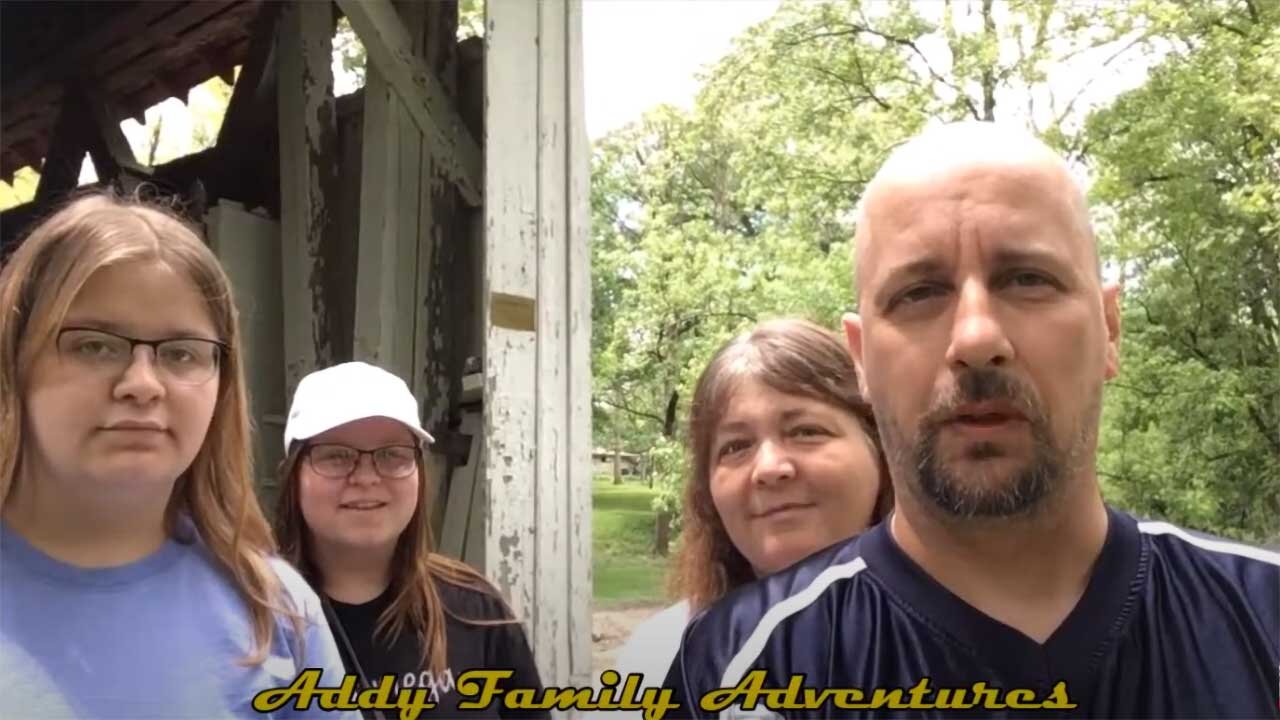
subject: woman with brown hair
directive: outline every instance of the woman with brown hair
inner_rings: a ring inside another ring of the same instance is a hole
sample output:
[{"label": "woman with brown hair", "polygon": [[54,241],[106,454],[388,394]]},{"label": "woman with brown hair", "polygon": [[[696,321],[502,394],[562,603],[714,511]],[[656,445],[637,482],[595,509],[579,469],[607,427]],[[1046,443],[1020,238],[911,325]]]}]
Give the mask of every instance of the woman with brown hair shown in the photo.
[{"label": "woman with brown hair", "polygon": [[664,679],[689,618],[736,588],[781,569],[817,551],[859,533],[883,518],[891,504],[891,487],[870,407],[861,397],[856,370],[844,344],[834,334],[804,319],[783,319],[766,322],[728,342],[717,351],[697,381],[688,426],[690,473],[685,492],[681,551],[674,567],[672,588],[682,600],[640,625],[619,655],[619,673],[643,673],[652,687]]},{"label": "woman with brown hair", "polygon": [[422,455],[433,439],[420,425],[417,402],[404,381],[383,369],[361,362],[350,362],[313,372],[301,381],[295,393],[285,431],[286,458],[280,469],[281,488],[276,518],[282,550],[320,594],[349,671],[359,675],[364,686],[376,686],[385,675],[394,675],[396,690],[424,688],[435,707],[423,713],[429,717],[544,717],[550,713],[512,713],[497,703],[484,710],[459,711],[455,684],[460,674],[476,669],[511,669],[515,674],[501,685],[502,689],[542,688],[525,632],[495,588],[471,567],[434,552],[429,510],[430,485]]},{"label": "woman with brown hair", "polygon": [[[0,669],[0,717],[261,717],[250,705],[258,692],[290,685],[304,668],[323,668],[323,685],[336,687],[345,673],[316,595],[293,569],[276,556],[272,533],[253,492],[247,405],[236,309],[227,276],[195,230],[166,210],[98,193],[78,198],[36,226],[0,272]],[[334,717],[313,705],[315,716]]]}]

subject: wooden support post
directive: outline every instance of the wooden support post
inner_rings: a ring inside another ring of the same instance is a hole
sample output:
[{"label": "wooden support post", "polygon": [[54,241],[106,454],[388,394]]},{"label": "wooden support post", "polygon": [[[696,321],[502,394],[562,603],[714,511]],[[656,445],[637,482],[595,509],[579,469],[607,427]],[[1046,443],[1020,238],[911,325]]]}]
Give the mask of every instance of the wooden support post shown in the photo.
[{"label": "wooden support post", "polygon": [[73,86],[68,85],[64,92],[58,120],[50,139],[46,156],[40,170],[40,178],[34,197],[36,203],[43,205],[76,188],[80,171],[86,151],[86,143],[82,116],[83,108]]},{"label": "wooden support post", "polygon": [[282,6],[280,2],[265,2],[253,23],[247,56],[233,90],[215,145],[221,149],[246,147],[254,130],[269,126],[270,114],[276,112],[277,101],[271,96],[275,90],[276,68],[272,58],[275,48],[276,28]]},{"label": "wooden support post", "polygon": [[103,181],[123,180],[122,174],[127,173],[144,177],[150,176],[151,170],[137,160],[117,120],[122,115],[110,99],[103,96],[94,89],[86,87],[77,88],[87,127],[86,140],[87,150],[94,165],[98,178]]},{"label": "wooden support post", "polygon": [[593,592],[592,525],[592,386],[591,358],[592,314],[590,174],[591,147],[586,128],[585,117],[582,0],[565,1],[565,51],[567,63],[563,146],[567,159],[566,171],[567,219],[565,226],[567,303],[567,387],[568,403],[567,444],[568,564],[568,597],[569,679],[576,684],[594,681],[591,605]]},{"label": "wooden support post", "polygon": [[[449,170],[440,162],[441,152],[430,135],[421,135],[419,178],[422,192],[415,245],[417,253],[415,301],[419,310],[413,330],[414,350],[412,355],[416,395],[422,408],[424,423],[442,434],[461,419],[458,415],[467,347],[462,329],[467,318],[479,313],[479,307],[469,302],[466,291],[481,279],[461,263],[466,239],[465,207],[458,188],[450,179]],[[424,4],[425,16],[417,20],[426,24],[420,47],[428,71],[437,79],[451,107],[457,107],[458,44],[457,39],[458,3],[454,0]],[[451,459],[436,452],[431,459],[436,476],[448,481],[440,483],[440,502],[449,496],[454,473]],[[482,489],[470,494],[471,527],[484,527],[476,511],[484,505],[476,500],[482,495]],[[473,545],[465,550],[472,557],[483,555],[483,548]],[[402,117],[402,132],[410,127],[412,119],[407,112]],[[479,459],[472,459],[471,464],[479,466]]]},{"label": "wooden support post", "polygon": [[251,440],[255,454],[255,481],[260,498],[267,507],[271,507],[278,492],[275,470],[283,455],[281,444],[284,428],[280,420],[288,414],[289,398],[285,393],[280,369],[283,365],[281,287],[281,254],[279,248],[279,223],[246,211],[240,204],[224,200],[208,212],[207,221],[209,244],[228,274],[241,307],[240,321],[243,352],[244,375],[249,387],[250,412],[257,431]]},{"label": "wooden support post", "polygon": [[[356,357],[381,366],[405,379],[412,389],[419,384],[414,372],[414,330],[417,318],[423,311],[417,292],[419,267],[420,208],[424,192],[420,176],[421,135],[399,99],[376,67],[368,66],[365,74],[362,178],[354,351]],[[426,6],[421,3],[405,3],[400,6],[403,17],[416,36],[416,45],[422,46]]]},{"label": "wooden support post", "polygon": [[369,65],[377,68],[397,94],[432,148],[436,161],[452,181],[456,183],[465,200],[473,206],[481,203],[482,158],[479,146],[467,131],[460,117],[438,79],[422,59],[413,53],[412,37],[398,17],[390,0],[336,0],[366,49]]},{"label": "wooden support post", "polygon": [[538,662],[548,685],[590,683],[590,493],[589,344],[590,322],[585,141],[580,84],[581,12],[577,0],[492,0],[486,4],[489,56],[486,64],[487,156],[501,160],[486,164],[485,316],[489,323],[485,340],[485,418],[488,519],[487,571],[528,621]]},{"label": "wooden support post", "polygon": [[397,257],[398,208],[401,198],[398,193],[399,167],[402,160],[417,166],[400,152],[397,117],[399,113],[398,102],[392,91],[374,67],[367,67],[363,101],[362,157],[355,314],[353,352],[355,359],[378,365],[409,379],[400,369],[389,366],[397,338],[395,325],[398,314],[406,313],[412,318],[412,307],[396,307],[395,267],[402,259]]},{"label": "wooden support post", "polygon": [[285,386],[289,398],[301,377],[314,369],[332,364],[336,336],[341,335],[326,301],[335,269],[324,266],[325,251],[336,243],[336,189],[338,185],[336,123],[331,64],[333,15],[330,3],[298,1],[284,6],[277,33],[277,62],[281,198],[281,240],[284,314]]}]

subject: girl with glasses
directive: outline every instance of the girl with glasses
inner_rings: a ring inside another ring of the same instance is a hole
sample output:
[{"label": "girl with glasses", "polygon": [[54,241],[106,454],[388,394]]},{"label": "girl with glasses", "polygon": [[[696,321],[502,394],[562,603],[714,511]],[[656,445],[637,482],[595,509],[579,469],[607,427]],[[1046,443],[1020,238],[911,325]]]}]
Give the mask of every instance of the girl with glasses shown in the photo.
[{"label": "girl with glasses", "polygon": [[429,521],[430,484],[422,454],[433,438],[421,427],[416,399],[401,378],[371,365],[353,361],[314,372],[298,383],[283,439],[287,455],[280,468],[281,487],[276,518],[282,550],[321,594],[349,671],[360,675],[363,687],[377,686],[388,674],[394,678],[396,691],[425,689],[434,707],[423,714],[436,717],[531,717],[530,713],[513,713],[497,703],[484,710],[461,711],[455,685],[460,675],[468,670],[509,669],[515,673],[502,687],[541,689],[540,679],[524,631],[496,589],[471,567],[433,552],[433,536]]},{"label": "girl with glasses", "polygon": [[[325,685],[338,685],[344,670],[316,595],[293,569],[275,555],[272,533],[255,497],[237,319],[227,276],[195,230],[165,210],[100,194],[80,197],[34,228],[0,273],[0,654],[0,717],[262,717],[251,707],[255,694],[290,684],[303,668],[323,668]],[[335,717],[312,705],[310,715]]]}]

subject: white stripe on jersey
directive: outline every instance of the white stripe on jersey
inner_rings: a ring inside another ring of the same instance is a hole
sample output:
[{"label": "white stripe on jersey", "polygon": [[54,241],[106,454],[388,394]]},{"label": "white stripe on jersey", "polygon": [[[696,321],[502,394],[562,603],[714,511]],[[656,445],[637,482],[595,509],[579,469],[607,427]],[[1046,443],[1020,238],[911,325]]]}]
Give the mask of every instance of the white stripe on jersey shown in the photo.
[{"label": "white stripe on jersey", "polygon": [[1203,549],[1245,557],[1275,565],[1280,566],[1280,553],[1273,552],[1260,548],[1232,542],[1196,536],[1178,527],[1165,522],[1158,521],[1138,522],[1139,532],[1154,535],[1170,534]]},{"label": "white stripe on jersey", "polygon": [[720,687],[725,688],[736,686],[762,652],[772,632],[788,617],[802,610],[817,601],[824,591],[838,580],[851,578],[867,567],[865,561],[860,556],[851,561],[825,569],[803,590],[775,604],[766,612],[741,648],[727,666]]}]

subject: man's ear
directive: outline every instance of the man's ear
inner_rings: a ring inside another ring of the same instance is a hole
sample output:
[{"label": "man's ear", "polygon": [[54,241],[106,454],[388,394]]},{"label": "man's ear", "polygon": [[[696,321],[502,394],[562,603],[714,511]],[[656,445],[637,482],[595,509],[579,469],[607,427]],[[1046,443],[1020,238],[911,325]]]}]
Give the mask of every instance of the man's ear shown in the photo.
[{"label": "man's ear", "polygon": [[863,328],[860,315],[855,313],[846,313],[841,317],[846,339],[848,350],[857,371],[859,391],[863,398],[869,398],[863,359]]},{"label": "man's ear", "polygon": [[1105,378],[1109,380],[1117,376],[1120,368],[1119,349],[1121,333],[1121,313],[1120,306],[1121,286],[1117,283],[1109,283],[1102,288],[1102,301],[1104,317],[1107,333],[1105,372]]}]

